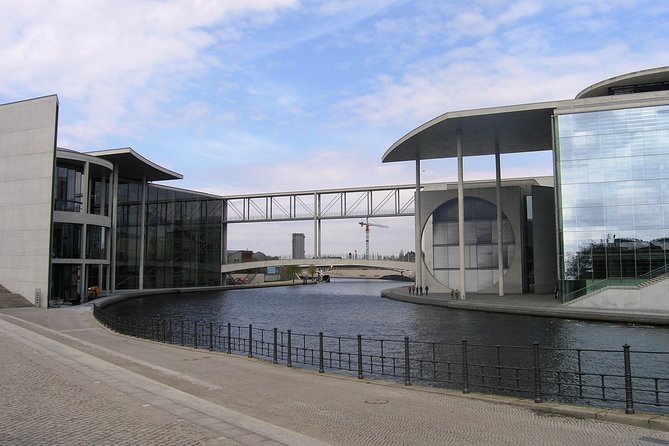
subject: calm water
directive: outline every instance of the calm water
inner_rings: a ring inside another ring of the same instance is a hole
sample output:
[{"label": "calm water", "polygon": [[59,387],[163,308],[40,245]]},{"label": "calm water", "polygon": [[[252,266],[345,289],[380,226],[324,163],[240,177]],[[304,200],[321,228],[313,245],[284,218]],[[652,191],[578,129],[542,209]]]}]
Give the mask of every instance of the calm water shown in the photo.
[{"label": "calm water", "polygon": [[353,336],[360,334],[367,338],[404,338],[432,342],[459,343],[463,338],[474,344],[495,344],[526,346],[535,341],[546,347],[596,349],[620,349],[625,342],[635,350],[669,350],[669,328],[628,324],[594,322],[458,310],[399,302],[380,297],[381,290],[403,285],[399,282],[336,279],[329,283],[314,285],[155,296],[130,300],[112,307],[115,314],[136,317],[140,315],[165,319],[185,319],[193,321],[216,322],[270,329],[276,326],[280,330],[292,329],[296,333],[314,334],[321,332],[331,336]]},{"label": "calm water", "polygon": [[[411,377],[427,384],[462,388],[463,355],[462,340],[467,339],[469,369],[473,375],[471,382],[478,390],[512,394],[522,388],[525,396],[531,396],[534,370],[532,343],[539,342],[544,395],[563,401],[617,407],[624,403],[624,366],[622,345],[630,344],[635,401],[650,411],[669,412],[669,355],[646,352],[669,352],[669,328],[629,324],[594,322],[458,310],[399,302],[380,297],[381,290],[404,285],[398,282],[344,279],[316,285],[153,296],[129,300],[107,308],[115,315],[129,319],[146,318],[163,320],[199,322],[174,325],[190,329],[197,325],[201,330],[201,342],[206,343],[207,323],[222,324],[216,329],[220,343],[221,330],[228,322],[237,327],[234,335],[241,343],[251,323],[256,336],[269,342],[274,326],[281,332],[282,353],[286,330],[292,329],[296,359],[309,352],[312,358],[302,357],[302,363],[313,368],[318,336],[301,336],[322,333],[327,337],[325,351],[335,355],[336,368],[352,374],[356,368],[356,335],[363,335],[366,373],[386,376],[392,369],[392,379],[403,379],[404,337],[410,338]],[[268,343],[262,355],[270,356]],[[139,324],[151,327],[155,322]],[[397,362],[400,372],[393,367]]]}]

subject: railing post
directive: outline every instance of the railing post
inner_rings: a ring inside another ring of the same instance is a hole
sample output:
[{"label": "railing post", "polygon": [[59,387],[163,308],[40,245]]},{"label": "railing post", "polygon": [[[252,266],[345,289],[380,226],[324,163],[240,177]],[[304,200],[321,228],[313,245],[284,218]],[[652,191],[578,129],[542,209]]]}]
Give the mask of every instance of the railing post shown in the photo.
[{"label": "railing post", "polygon": [[277,330],[276,326],[273,330],[273,363],[276,364],[277,364]]},{"label": "railing post", "polygon": [[227,327],[227,353],[232,353],[231,331],[231,324],[232,323],[228,322]]},{"label": "railing post", "polygon": [[193,343],[195,349],[199,348],[198,347],[197,330],[197,322],[194,322],[194,326]]},{"label": "railing post", "polygon": [[357,341],[358,349],[357,353],[358,357],[358,379],[363,379],[363,364],[362,343],[362,337],[361,335],[357,335]]},{"label": "railing post", "polygon": [[541,388],[541,372],[540,365],[539,346],[538,342],[533,342],[534,369],[534,403],[542,403]]},{"label": "railing post", "polygon": [[467,342],[464,338],[462,341],[462,378],[463,384],[462,391],[464,394],[468,394],[470,392],[469,385],[468,367],[467,350]]},{"label": "railing post", "polygon": [[623,345],[624,361],[625,385],[625,395],[626,403],[625,414],[634,414],[635,412],[633,402],[632,376],[631,371],[630,348],[628,344]]},{"label": "railing post", "polygon": [[410,362],[409,341],[409,337],[405,336],[404,340],[405,354],[405,386],[407,386],[411,385],[411,379]]},{"label": "railing post", "polygon": [[288,352],[287,361],[287,367],[292,367],[292,356],[291,335],[291,331],[289,328],[287,331],[287,354]]},{"label": "railing post", "polygon": [[213,324],[211,321],[209,324],[209,351],[213,351],[214,350],[213,343]]},{"label": "railing post", "polygon": [[248,357],[251,358],[253,357],[253,333],[252,324],[249,324],[249,328],[248,335],[249,339],[248,340],[249,345],[248,346]]},{"label": "railing post", "polygon": [[323,332],[319,332],[319,373],[324,373],[324,357],[323,338]]}]

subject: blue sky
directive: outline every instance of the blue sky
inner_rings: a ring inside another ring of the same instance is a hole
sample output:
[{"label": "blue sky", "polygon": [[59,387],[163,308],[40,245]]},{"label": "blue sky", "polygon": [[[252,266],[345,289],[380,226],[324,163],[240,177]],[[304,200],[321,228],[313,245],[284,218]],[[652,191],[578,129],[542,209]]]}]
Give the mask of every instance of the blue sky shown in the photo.
[{"label": "blue sky", "polygon": [[[412,163],[380,164],[381,156],[397,139],[427,120],[448,111],[529,102],[571,98],[588,85],[619,74],[669,64],[669,2],[600,0],[532,1],[240,0],[118,0],[31,0],[24,2],[0,0],[3,13],[0,18],[0,103],[56,93],[60,100],[59,145],[83,151],[130,146],[146,157],[185,175],[175,186],[221,194],[269,192],[409,183],[415,179]],[[311,223],[285,225],[236,225],[231,230],[230,247],[260,250],[277,255],[290,254],[290,232],[306,232],[308,251],[313,244]],[[364,251],[364,234],[353,220],[324,224],[323,253]],[[411,222],[405,218],[378,222],[392,227],[373,231],[372,251],[390,254],[414,248]],[[503,177],[551,174],[550,158],[545,155],[503,157]],[[436,161],[423,163],[425,181],[453,180],[456,174],[452,161]],[[491,178],[495,173],[492,159],[467,159],[466,179]]]}]

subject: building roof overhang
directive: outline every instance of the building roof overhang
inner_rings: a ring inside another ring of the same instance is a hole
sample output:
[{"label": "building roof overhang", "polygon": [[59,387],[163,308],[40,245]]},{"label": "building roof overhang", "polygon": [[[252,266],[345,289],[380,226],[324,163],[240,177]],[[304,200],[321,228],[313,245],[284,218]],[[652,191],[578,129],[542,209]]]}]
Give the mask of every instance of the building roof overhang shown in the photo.
[{"label": "building roof overhang", "polygon": [[129,179],[138,180],[154,181],[182,179],[183,175],[172,171],[157,164],[143,157],[137,153],[131,148],[121,148],[87,152],[87,155],[98,157],[109,161],[118,166],[119,176]]},{"label": "building roof overhang", "polygon": [[551,118],[556,107],[567,101],[545,102],[451,112],[446,113],[426,123],[407,134],[390,147],[383,156],[382,162],[392,162],[457,157],[457,134],[461,134],[463,156],[495,155],[497,143],[501,153],[518,153],[536,151],[552,150],[552,129]]},{"label": "building roof overhang", "polygon": [[665,82],[669,82],[669,66],[664,67],[660,67],[628,73],[610,78],[594,84],[582,90],[575,98],[579,99],[606,96],[610,94],[608,89],[636,84],[649,84]]}]

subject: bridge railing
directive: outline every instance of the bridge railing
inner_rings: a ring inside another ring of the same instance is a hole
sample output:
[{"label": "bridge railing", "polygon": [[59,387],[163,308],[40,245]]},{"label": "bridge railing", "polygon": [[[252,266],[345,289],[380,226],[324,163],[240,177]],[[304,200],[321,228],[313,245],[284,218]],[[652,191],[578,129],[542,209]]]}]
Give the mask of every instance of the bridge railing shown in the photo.
[{"label": "bridge railing", "polygon": [[311,334],[215,322],[118,317],[108,308],[95,305],[94,314],[98,321],[118,333],[159,342],[261,358],[276,363],[282,363],[289,367],[300,366],[323,372],[330,371],[352,375],[358,378],[389,379],[409,385],[417,381],[425,385],[457,389],[465,393],[476,391],[531,399],[538,403],[547,400],[622,409],[631,414],[640,406],[645,412],[669,413],[669,352],[633,350],[628,344],[618,349],[577,349],[544,347],[536,343],[521,346],[472,344],[463,339],[460,343],[427,342],[404,339],[365,338],[361,336],[332,336],[321,333]]}]

